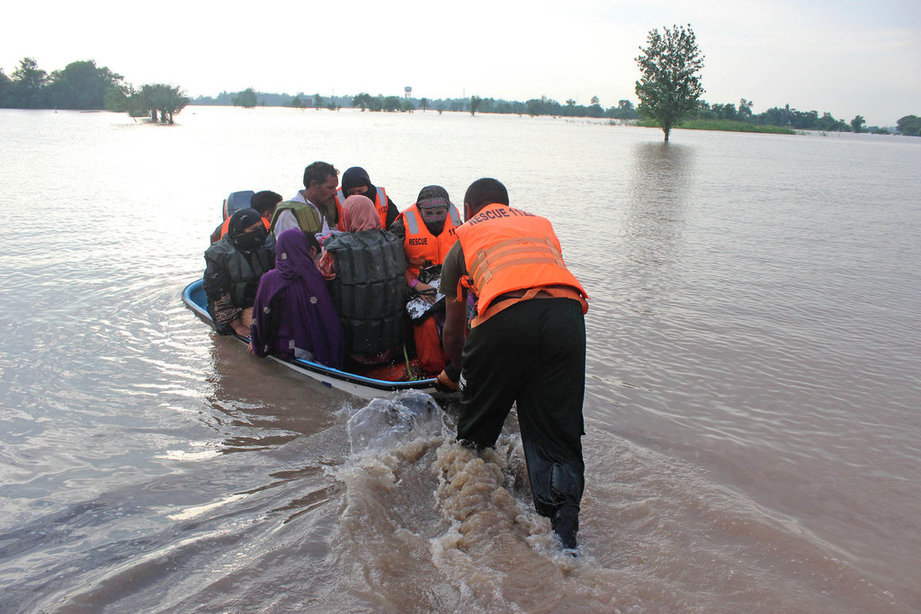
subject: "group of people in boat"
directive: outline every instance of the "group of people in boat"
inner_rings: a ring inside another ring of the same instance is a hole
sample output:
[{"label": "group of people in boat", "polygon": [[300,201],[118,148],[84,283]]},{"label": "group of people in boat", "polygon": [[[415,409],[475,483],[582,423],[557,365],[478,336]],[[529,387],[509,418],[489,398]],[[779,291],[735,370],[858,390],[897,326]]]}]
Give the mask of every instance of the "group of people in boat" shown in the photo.
[{"label": "group of people in boat", "polygon": [[[271,191],[253,194],[250,207],[234,213],[214,234],[219,238],[205,253],[207,265],[204,280],[209,310],[219,331],[250,336],[254,354],[304,358],[352,370],[384,364],[410,344],[423,369],[436,375],[439,389],[460,391],[456,438],[474,450],[493,446],[512,407],[515,403],[535,508],[546,517],[565,548],[575,548],[584,478],[582,451],[587,294],[563,261],[560,243],[548,219],[511,207],[506,187],[494,178],[474,180],[464,195],[464,222],[443,186],[424,186],[413,205],[399,213],[384,189],[373,185],[367,172],[357,166],[346,170],[339,186],[337,169],[326,162],[315,162],[304,169],[304,188],[287,202]],[[438,295],[444,299],[423,312],[407,332],[407,297],[433,304]]]},{"label": "group of people in boat", "polygon": [[[205,253],[206,265],[204,284],[209,310],[219,332],[251,337],[251,349],[257,356],[274,355],[284,358],[301,358],[383,379],[402,379],[412,375],[436,376],[448,365],[440,340],[444,317],[443,302],[437,302],[437,287],[429,283],[438,278],[440,265],[455,239],[454,231],[462,221],[443,186],[424,186],[414,204],[401,213],[382,187],[375,186],[363,167],[351,167],[343,173],[340,186],[337,169],[327,162],[314,162],[305,168],[302,188],[288,201],[270,190],[251,194],[249,206],[232,213],[212,235],[212,244]],[[423,309],[407,310],[408,301],[423,305]]]}]

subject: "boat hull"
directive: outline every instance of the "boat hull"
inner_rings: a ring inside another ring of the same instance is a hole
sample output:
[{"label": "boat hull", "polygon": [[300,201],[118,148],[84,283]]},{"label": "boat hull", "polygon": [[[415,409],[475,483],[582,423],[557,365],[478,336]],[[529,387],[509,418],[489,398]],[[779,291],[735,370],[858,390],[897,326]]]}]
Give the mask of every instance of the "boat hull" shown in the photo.
[{"label": "boat hull", "polygon": [[[366,400],[381,397],[389,398],[409,390],[416,390],[435,395],[435,378],[430,378],[412,381],[392,381],[370,378],[302,359],[283,359],[269,355],[269,359],[310,378],[328,387],[336,389]],[[186,306],[213,329],[215,325],[207,309],[207,301],[201,280],[196,280],[186,286],[182,293],[182,299]],[[234,334],[235,339],[248,346],[249,338]]]}]

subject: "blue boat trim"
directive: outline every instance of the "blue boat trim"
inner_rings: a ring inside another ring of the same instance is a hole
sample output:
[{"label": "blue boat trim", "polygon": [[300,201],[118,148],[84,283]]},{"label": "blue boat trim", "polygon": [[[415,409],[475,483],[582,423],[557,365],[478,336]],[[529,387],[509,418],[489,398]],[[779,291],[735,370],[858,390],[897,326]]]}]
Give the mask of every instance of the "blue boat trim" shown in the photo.
[{"label": "blue boat trim", "polygon": [[[329,367],[319,363],[300,359],[278,359],[294,364],[303,369],[319,374],[325,375],[340,381],[361,385],[381,391],[396,391],[420,389],[427,390],[432,389],[436,382],[435,377],[412,381],[393,381],[371,378]],[[186,286],[182,293],[182,298],[187,307],[210,326],[215,329],[213,321],[206,308],[207,300],[203,287],[203,282],[199,279]],[[237,339],[244,343],[249,344],[250,338],[234,334]],[[327,386],[332,386],[324,381]]]}]

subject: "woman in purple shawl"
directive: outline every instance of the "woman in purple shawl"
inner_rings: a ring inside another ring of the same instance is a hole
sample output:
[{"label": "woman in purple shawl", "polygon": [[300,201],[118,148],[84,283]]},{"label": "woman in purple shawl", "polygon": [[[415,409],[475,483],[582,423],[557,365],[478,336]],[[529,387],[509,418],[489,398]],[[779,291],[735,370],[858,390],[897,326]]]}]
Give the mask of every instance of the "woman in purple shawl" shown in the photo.
[{"label": "woman in purple shawl", "polygon": [[324,280],[314,262],[321,248],[313,235],[306,235],[299,229],[291,229],[281,233],[277,239],[275,268],[262,276],[256,293],[251,330],[251,349],[258,356],[274,355],[283,358],[302,358],[337,368],[342,368],[344,357],[342,328]]}]

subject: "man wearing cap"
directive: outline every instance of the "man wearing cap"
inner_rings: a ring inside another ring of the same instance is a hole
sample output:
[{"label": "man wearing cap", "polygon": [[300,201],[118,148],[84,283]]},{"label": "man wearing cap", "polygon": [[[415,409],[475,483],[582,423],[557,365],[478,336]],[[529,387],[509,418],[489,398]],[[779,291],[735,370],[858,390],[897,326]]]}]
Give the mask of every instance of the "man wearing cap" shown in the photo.
[{"label": "man wearing cap", "polygon": [[[457,424],[457,440],[477,449],[493,446],[515,402],[534,504],[538,513],[547,516],[565,548],[575,548],[580,503],[584,487],[584,466],[582,450],[586,334],[585,330],[586,292],[562,260],[561,247],[549,220],[509,206],[508,192],[502,183],[486,177],[471,184],[464,197],[465,223],[455,230],[458,239],[444,259],[440,289],[446,297],[444,348],[451,363],[461,368],[459,383],[462,395]],[[467,334],[467,291],[476,297],[476,315]],[[457,378],[443,371],[438,381]]]},{"label": "man wearing cap", "polygon": [[[455,230],[461,223],[460,214],[452,203],[446,190],[439,185],[429,185],[421,190],[415,203],[400,214],[390,228],[391,232],[402,240],[408,263],[406,275],[407,284],[415,295],[420,295],[431,304],[435,302],[437,288],[419,279],[422,270],[435,265],[441,265],[445,256],[456,241]],[[444,310],[440,307],[437,313],[429,313],[427,317],[414,321],[414,336],[417,353],[424,370],[435,373],[445,368],[446,358],[442,350],[439,330]]]},{"label": "man wearing cap", "polygon": [[391,232],[402,239],[409,266],[407,270],[407,284],[420,293],[435,289],[419,280],[419,272],[425,267],[442,264],[445,256],[456,240],[455,229],[462,223],[457,209],[450,201],[447,191],[442,186],[433,185],[425,187],[421,190],[415,203],[400,214],[390,228]]},{"label": "man wearing cap", "polygon": [[351,167],[343,173],[341,186],[336,195],[336,202],[340,210],[346,198],[352,195],[361,195],[365,196],[374,202],[375,208],[381,220],[382,228],[387,230],[399,214],[399,210],[387,195],[383,187],[377,187],[372,184],[366,170],[361,167]]}]

